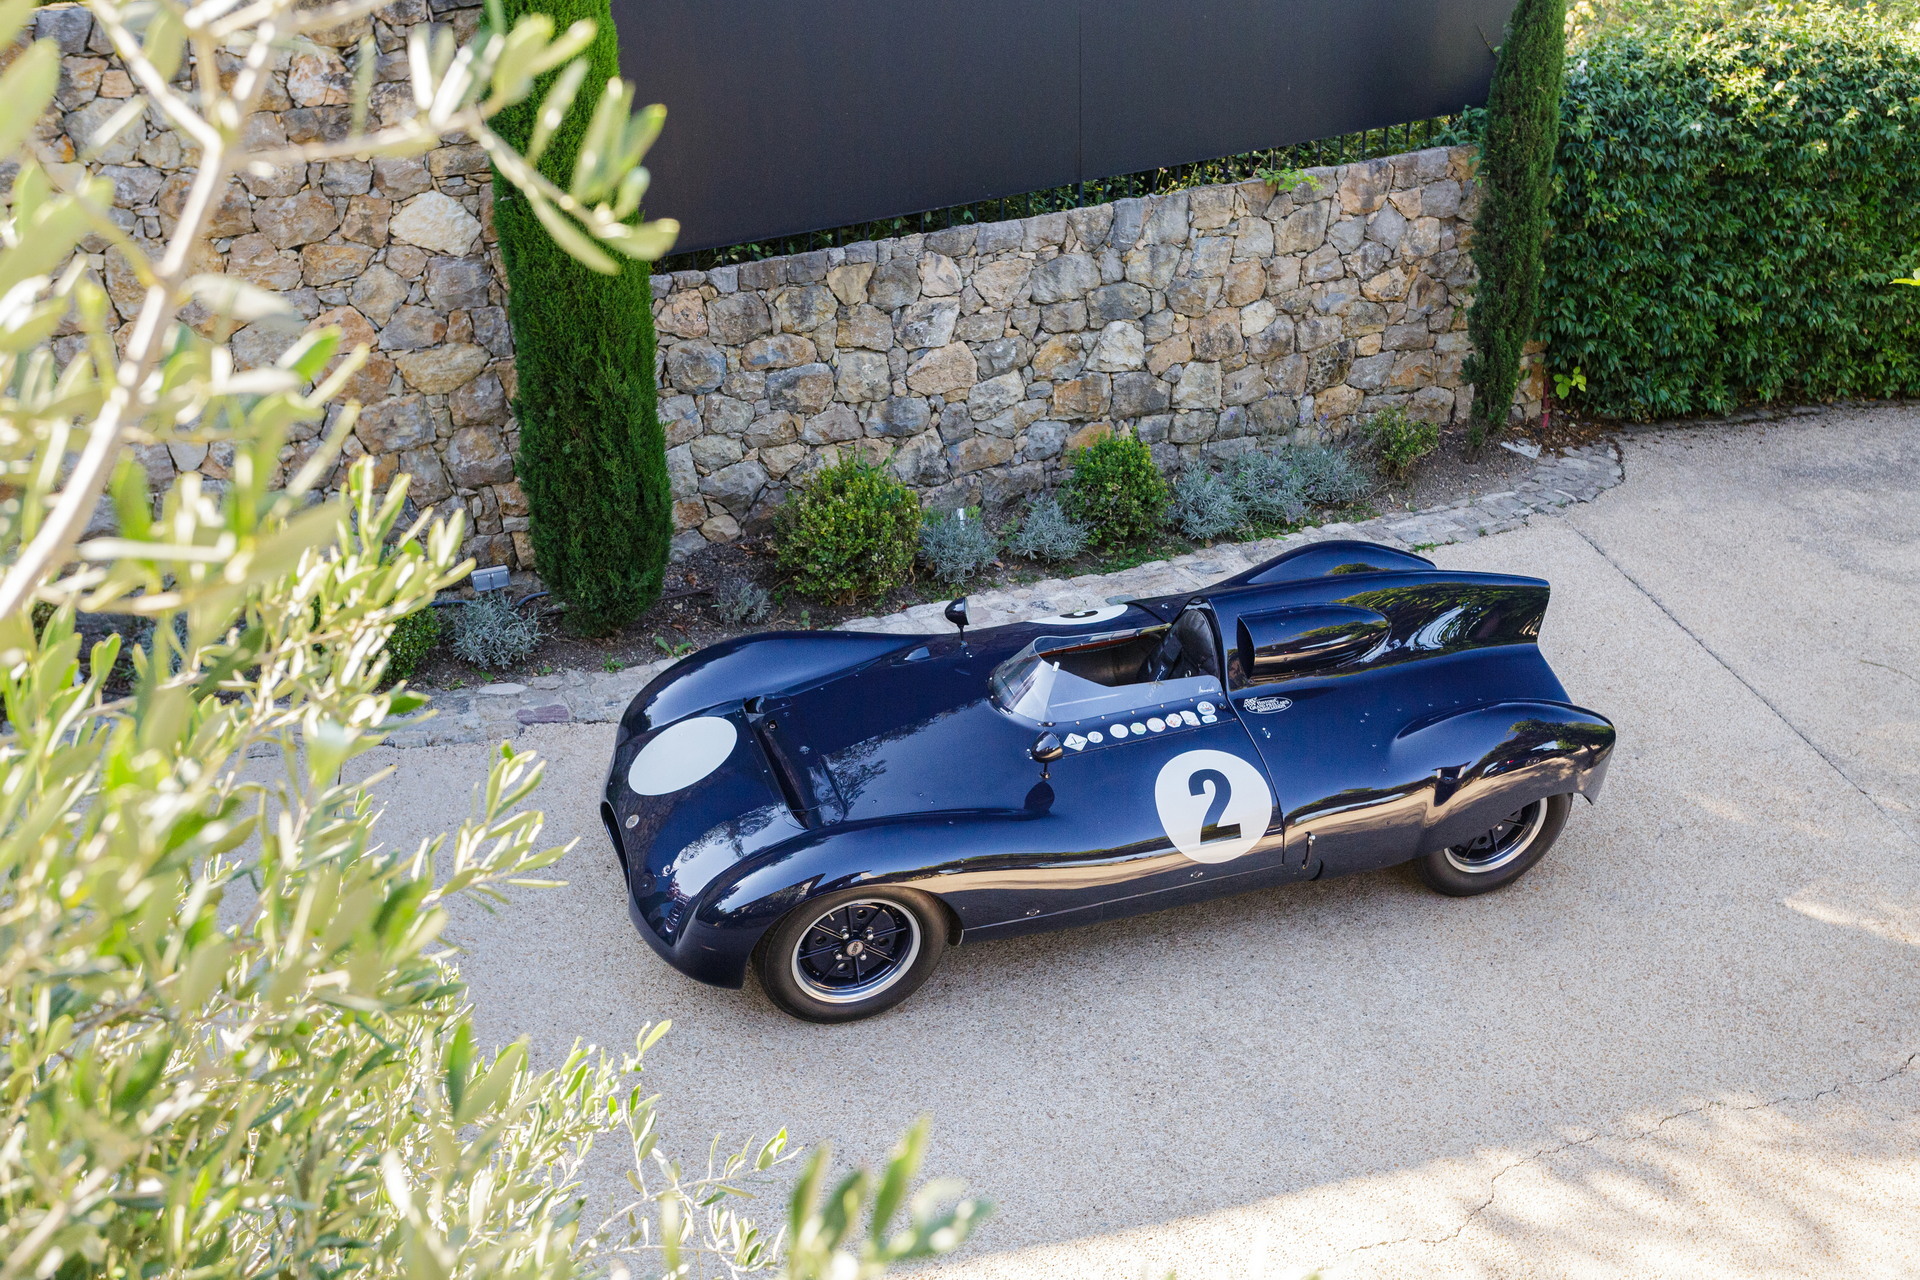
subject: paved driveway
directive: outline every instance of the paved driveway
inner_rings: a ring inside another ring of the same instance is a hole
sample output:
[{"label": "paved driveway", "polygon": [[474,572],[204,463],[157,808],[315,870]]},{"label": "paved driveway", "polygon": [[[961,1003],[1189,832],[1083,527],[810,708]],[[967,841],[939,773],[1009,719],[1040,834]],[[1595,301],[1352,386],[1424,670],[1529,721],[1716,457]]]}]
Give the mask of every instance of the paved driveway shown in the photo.
[{"label": "paved driveway", "polygon": [[[1444,900],[1394,872],[1295,887],[1060,934],[959,948],[923,992],[886,1018],[835,1030],[791,1022],[758,996],[705,989],[659,964],[631,932],[594,808],[610,734],[606,726],[540,729],[527,738],[554,761],[544,798],[556,836],[582,838],[565,887],[460,923],[483,1031],[500,1039],[527,1032],[550,1054],[581,1037],[618,1047],[648,1018],[675,1020],[649,1071],[681,1151],[784,1123],[798,1139],[874,1156],[918,1112],[936,1117],[933,1169],[962,1177],[1000,1207],[972,1250],[935,1270],[943,1277],[1286,1277],[1317,1266],[1336,1276],[1911,1276],[1920,1250],[1920,1009],[1920,544],[1920,411],[1888,409],[1630,437],[1625,484],[1566,517],[1436,553],[1444,565],[1540,573],[1556,584],[1543,642],[1576,699],[1615,718],[1621,743],[1602,804],[1577,807],[1554,854],[1515,888],[1482,900]],[[447,746],[390,753],[387,831],[406,841],[457,821],[483,752]]]}]

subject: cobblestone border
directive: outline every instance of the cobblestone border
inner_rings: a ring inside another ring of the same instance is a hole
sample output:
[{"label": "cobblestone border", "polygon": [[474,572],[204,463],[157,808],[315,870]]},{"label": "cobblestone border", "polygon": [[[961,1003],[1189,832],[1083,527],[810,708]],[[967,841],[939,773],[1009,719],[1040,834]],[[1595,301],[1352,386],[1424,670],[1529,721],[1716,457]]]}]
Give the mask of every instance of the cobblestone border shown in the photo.
[{"label": "cobblestone border", "polygon": [[[1623,479],[1621,450],[1610,440],[1545,457],[1511,490],[1486,494],[1418,512],[1384,516],[1362,522],[1337,522],[1302,530],[1281,538],[1221,545],[1112,573],[1043,581],[969,595],[970,613],[976,626],[989,626],[1096,606],[1120,597],[1145,597],[1198,589],[1299,545],[1335,539],[1360,539],[1417,551],[1520,528],[1532,517],[1591,500]],[[608,674],[573,671],[457,691],[428,691],[438,714],[423,724],[388,735],[390,746],[407,747],[499,740],[534,724],[616,722],[639,690],[672,661],[665,658]],[[889,616],[850,619],[840,629],[900,634],[945,633],[944,602],[931,602]]]}]

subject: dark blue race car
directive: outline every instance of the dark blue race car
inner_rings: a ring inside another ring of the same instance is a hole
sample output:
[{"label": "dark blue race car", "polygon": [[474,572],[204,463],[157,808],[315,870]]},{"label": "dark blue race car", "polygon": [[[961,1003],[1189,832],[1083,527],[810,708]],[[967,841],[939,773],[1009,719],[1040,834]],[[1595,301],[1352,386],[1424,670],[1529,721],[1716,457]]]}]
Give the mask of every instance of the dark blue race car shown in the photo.
[{"label": "dark blue race car", "polygon": [[1205,590],[966,632],[963,601],[948,609],[959,633],[918,637],[838,632],[777,632],[726,641],[676,663],[637,696],[620,724],[602,811],[627,881],[630,914],[643,937],[669,963],[704,982],[739,988],[750,965],[771,998],[793,1015],[822,1022],[858,1019],[898,1003],[928,978],[948,945],[1109,919],[1246,890],[1412,862],[1434,890],[1464,897],[1512,883],[1557,839],[1574,794],[1598,795],[1616,734],[1607,719],[1573,705],[1535,644],[1550,588],[1534,578],[1440,570],[1421,557],[1369,543],[1328,542],[1305,546]]}]

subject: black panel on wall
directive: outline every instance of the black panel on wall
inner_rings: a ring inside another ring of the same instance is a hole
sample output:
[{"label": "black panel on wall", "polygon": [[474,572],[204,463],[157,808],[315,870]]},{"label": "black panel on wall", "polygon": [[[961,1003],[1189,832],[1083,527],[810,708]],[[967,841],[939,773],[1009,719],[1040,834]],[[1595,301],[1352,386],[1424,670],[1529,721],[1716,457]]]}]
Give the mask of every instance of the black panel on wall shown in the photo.
[{"label": "black panel on wall", "polygon": [[1501,30],[1515,0],[809,0],[613,0],[626,72],[642,101],[668,104],[667,128],[647,160],[654,177],[647,214],[681,219],[680,251],[716,247],[839,226],[1432,117],[1484,99]]}]

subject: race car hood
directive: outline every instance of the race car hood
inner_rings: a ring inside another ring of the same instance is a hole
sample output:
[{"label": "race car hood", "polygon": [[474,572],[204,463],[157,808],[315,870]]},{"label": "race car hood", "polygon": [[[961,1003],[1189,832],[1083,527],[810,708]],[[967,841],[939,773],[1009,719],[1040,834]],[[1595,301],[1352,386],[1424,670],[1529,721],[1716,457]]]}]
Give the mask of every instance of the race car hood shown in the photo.
[{"label": "race car hood", "polygon": [[[894,779],[915,778],[923,792],[933,781],[965,777],[964,771],[921,767],[918,760],[962,751],[970,732],[957,720],[970,711],[992,722],[999,714],[985,703],[986,677],[1008,644],[961,645],[957,639],[804,632],[749,637],[712,647],[662,673],[634,699],[620,725],[606,788],[605,820],[628,873],[635,905],[658,936],[671,942],[692,900],[735,865],[815,829],[878,814],[899,797],[881,798]],[[980,803],[989,792],[956,790],[912,798],[918,808]],[[1015,728],[1002,744],[1031,772],[1020,752],[1023,737]],[[914,755],[911,767],[886,744]]]},{"label": "race car hood", "polygon": [[[1019,808],[1032,784],[1032,725],[1005,714],[989,702],[989,678],[997,666],[1048,629],[1042,622],[977,630],[967,636],[899,636],[828,632],[769,633],[719,644],[665,671],[636,697],[621,722],[609,795],[623,790],[621,773],[663,732],[713,718],[728,722],[740,749],[714,770],[735,780],[726,787],[707,781],[676,790],[661,783],[658,794],[636,800],[648,813],[624,840],[631,847],[644,827],[651,844],[690,839],[747,808],[778,800],[802,828],[940,812]],[[1112,625],[1155,623],[1157,616],[1137,606]],[[655,751],[650,758],[679,760],[686,753],[677,748]],[[661,815],[685,810],[671,824]]]}]

